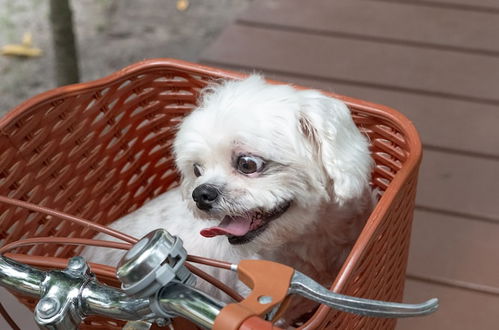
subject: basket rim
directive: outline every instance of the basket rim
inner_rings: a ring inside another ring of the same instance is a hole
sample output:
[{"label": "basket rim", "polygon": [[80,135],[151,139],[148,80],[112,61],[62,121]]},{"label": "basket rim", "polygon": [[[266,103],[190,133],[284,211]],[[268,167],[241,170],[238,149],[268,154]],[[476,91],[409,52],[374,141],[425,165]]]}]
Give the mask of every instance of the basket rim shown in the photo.
[{"label": "basket rim", "polygon": [[[417,131],[413,124],[407,117],[390,107],[334,93],[316,89],[328,96],[340,99],[349,106],[367,113],[375,117],[382,118],[404,133],[408,152],[403,166],[396,174],[368,219],[354,246],[330,289],[339,293],[343,288],[356,265],[362,260],[372,236],[379,224],[389,210],[390,205],[397,196],[399,190],[403,186],[413,173],[417,172],[422,156],[422,145]],[[235,79],[244,79],[248,74],[170,58],[154,58],[137,62],[97,80],[54,88],[32,97],[13,108],[0,119],[0,133],[8,138],[8,134],[3,130],[13,119],[28,115],[42,105],[55,101],[62,96],[71,96],[105,87],[111,83],[127,80],[131,77],[157,70],[172,70],[209,77]],[[303,327],[310,329],[317,325],[321,324],[329,310],[327,306],[321,306],[311,321]],[[292,84],[296,89],[311,89],[303,86]],[[268,80],[271,84],[284,84],[284,82]]]}]

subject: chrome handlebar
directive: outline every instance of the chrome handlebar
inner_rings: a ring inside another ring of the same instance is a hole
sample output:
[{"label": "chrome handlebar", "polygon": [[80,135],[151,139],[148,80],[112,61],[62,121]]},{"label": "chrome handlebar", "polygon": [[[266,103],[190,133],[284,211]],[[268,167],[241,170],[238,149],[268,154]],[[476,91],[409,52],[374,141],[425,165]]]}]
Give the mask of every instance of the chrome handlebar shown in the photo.
[{"label": "chrome handlebar", "polygon": [[8,289],[22,294],[41,298],[35,309],[35,319],[41,328],[52,329],[77,329],[82,319],[87,316],[94,315],[99,315],[121,320],[156,320],[159,316],[151,308],[156,309],[175,316],[182,316],[205,328],[212,328],[216,317],[224,305],[220,302],[185,284],[173,282],[162,289],[152,298],[135,298],[129,296],[121,290],[99,283],[88,270],[88,266],[82,257],[71,258],[66,269],[62,271],[43,271],[17,262],[4,256],[0,256],[0,285]]}]

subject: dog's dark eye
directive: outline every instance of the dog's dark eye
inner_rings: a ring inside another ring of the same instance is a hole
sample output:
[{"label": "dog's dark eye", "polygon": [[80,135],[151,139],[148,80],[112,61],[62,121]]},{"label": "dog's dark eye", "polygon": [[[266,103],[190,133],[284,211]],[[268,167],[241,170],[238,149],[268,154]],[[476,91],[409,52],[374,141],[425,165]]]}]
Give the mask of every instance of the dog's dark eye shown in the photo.
[{"label": "dog's dark eye", "polygon": [[243,156],[245,155],[238,157],[236,166],[238,171],[244,174],[251,174],[256,172],[260,172],[263,169],[264,165],[264,161],[260,158],[253,156]]},{"label": "dog's dark eye", "polygon": [[201,168],[199,164],[193,164],[193,171],[195,176],[198,177],[202,175],[201,170]]}]

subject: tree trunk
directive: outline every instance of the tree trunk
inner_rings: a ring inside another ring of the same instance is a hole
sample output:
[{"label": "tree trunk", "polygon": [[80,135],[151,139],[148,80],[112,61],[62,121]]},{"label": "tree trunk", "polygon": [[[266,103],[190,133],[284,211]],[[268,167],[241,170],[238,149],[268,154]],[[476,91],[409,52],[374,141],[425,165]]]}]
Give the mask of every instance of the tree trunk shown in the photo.
[{"label": "tree trunk", "polygon": [[50,20],[55,58],[55,71],[57,86],[66,85],[79,82],[78,56],[73,28],[72,15],[69,0],[50,0]]}]

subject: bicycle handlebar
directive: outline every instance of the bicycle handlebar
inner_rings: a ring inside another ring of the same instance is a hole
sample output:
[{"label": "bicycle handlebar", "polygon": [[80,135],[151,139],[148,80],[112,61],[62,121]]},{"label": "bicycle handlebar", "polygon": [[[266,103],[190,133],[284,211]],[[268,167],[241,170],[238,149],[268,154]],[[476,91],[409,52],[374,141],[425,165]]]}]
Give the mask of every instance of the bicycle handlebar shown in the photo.
[{"label": "bicycle handlebar", "polygon": [[[73,305],[81,306],[78,312],[81,316],[98,315],[121,320],[140,320],[155,319],[162,316],[151,309],[151,302],[149,298],[134,298],[127,295],[121,290],[97,282],[94,278],[83,276],[71,269],[71,260],[67,269],[63,271],[43,271],[17,262],[4,256],[0,256],[0,285],[8,289],[26,295],[38,297],[45,297],[45,302],[38,304],[35,313],[37,321],[53,321],[57,315],[56,304],[62,309],[64,305],[57,301],[57,297],[46,298],[46,294],[50,292],[50,287],[57,286],[57,290],[64,290],[68,283],[80,281],[81,285],[78,289],[79,294],[75,298],[79,302]],[[172,282],[155,296],[157,308],[177,316],[182,316],[205,328],[212,328],[216,317],[224,305],[220,302],[193,288],[181,283]],[[80,320],[74,320],[72,328],[77,328]],[[64,321],[64,327],[69,326]]]},{"label": "bicycle handlebar", "polygon": [[13,260],[0,255],[0,282],[3,287],[31,296],[35,296],[39,297],[41,293],[41,284],[45,278],[45,272],[28,266],[17,262]]},{"label": "bicycle handlebar", "polygon": [[149,306],[149,299],[143,298],[133,298],[127,295],[123,292],[121,290],[91,281],[85,286],[81,292],[82,309],[83,309],[85,315],[98,315],[123,320],[139,320],[144,319],[147,315],[151,315],[152,312]]}]

